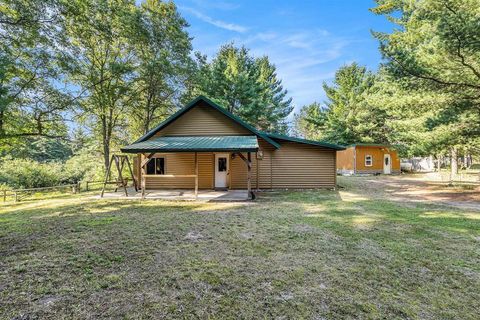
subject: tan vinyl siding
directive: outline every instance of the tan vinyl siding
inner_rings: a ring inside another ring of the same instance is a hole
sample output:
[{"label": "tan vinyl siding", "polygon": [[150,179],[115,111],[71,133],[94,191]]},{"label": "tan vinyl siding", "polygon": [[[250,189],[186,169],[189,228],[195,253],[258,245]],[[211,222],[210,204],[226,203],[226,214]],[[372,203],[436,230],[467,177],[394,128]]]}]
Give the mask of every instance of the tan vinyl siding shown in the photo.
[{"label": "tan vinyl siding", "polygon": [[154,137],[163,136],[187,136],[210,135],[251,135],[252,133],[248,130],[235,122],[220,112],[209,106],[202,103],[191,109],[162,130],[156,133]]},{"label": "tan vinyl siding", "polygon": [[335,160],[336,154],[335,150],[304,144],[292,142],[282,142],[282,147],[274,151],[272,161],[272,188],[331,188],[335,187],[336,170],[335,165]]},{"label": "tan vinyl siding", "polygon": [[[252,155],[252,188],[256,188],[256,168],[258,163],[259,169],[259,189],[285,189],[330,188],[335,187],[336,175],[336,154],[335,150],[314,146],[292,142],[281,141],[281,149],[275,150],[259,139],[260,148],[264,153],[263,160],[257,160],[254,152]],[[231,182],[230,187],[233,189],[245,189],[247,186],[247,172],[246,165],[240,157],[236,157],[231,163],[231,169],[230,174]]]},{"label": "tan vinyl siding", "polygon": [[[262,150],[264,155],[262,160],[257,160],[257,154],[252,152],[252,169],[251,173],[252,183],[252,188],[257,188],[257,164],[258,166],[258,189],[272,189],[272,169],[272,153],[275,148],[259,137],[258,141],[260,150]],[[238,156],[230,162],[230,188],[235,189],[247,189],[247,167],[245,162]],[[244,153],[244,155],[246,159],[248,154]]]},{"label": "tan vinyl siding", "polygon": [[[156,154],[155,156],[165,157],[165,167],[167,175],[194,175],[195,171],[194,153],[166,153],[164,154]],[[195,187],[195,177],[163,177],[147,176],[146,181],[146,189],[191,189]],[[213,174],[214,170],[213,153],[198,153],[199,177],[199,189],[213,189]],[[136,170],[139,171],[139,164]]]}]

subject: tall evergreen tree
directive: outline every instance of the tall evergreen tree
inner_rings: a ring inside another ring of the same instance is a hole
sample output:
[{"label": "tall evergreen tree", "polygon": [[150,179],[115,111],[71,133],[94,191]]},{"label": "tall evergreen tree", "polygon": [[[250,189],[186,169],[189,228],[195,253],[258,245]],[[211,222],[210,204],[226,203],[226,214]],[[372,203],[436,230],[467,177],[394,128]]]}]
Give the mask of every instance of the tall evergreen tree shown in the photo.
[{"label": "tall evergreen tree", "polygon": [[[478,27],[480,23],[480,7],[477,0],[427,0],[421,1],[377,0],[377,6],[371,10],[377,14],[385,16],[400,27],[389,33],[373,33],[381,42],[381,51],[386,61],[385,68],[389,74],[385,84],[389,104],[396,107],[389,108],[395,113],[402,113],[406,117],[399,117],[400,122],[416,122],[417,126],[408,128],[419,136],[423,136],[426,140],[414,141],[411,146],[421,143],[431,152],[441,152],[446,148],[451,149],[452,154],[456,154],[459,147],[465,149],[478,148],[480,131],[480,35]],[[396,93],[389,89],[393,87],[397,88]],[[433,134],[422,134],[422,132],[433,132]],[[424,97],[431,97],[430,101]],[[413,113],[410,109],[417,109]]]},{"label": "tall evergreen tree", "polygon": [[287,128],[285,119],[292,110],[291,99],[287,98],[287,91],[283,89],[281,82],[277,77],[275,66],[269,62],[268,57],[254,58],[245,47],[236,47],[232,44],[228,44],[221,47],[214,59],[209,63],[202,59],[198,72],[200,76],[197,91],[217,101],[231,112],[237,115],[258,128],[263,130],[285,132]]},{"label": "tall evergreen tree", "polygon": [[341,144],[347,144],[365,142],[386,143],[388,129],[385,125],[386,111],[374,104],[369,103],[367,97],[374,91],[375,75],[363,67],[355,63],[341,67],[337,72],[332,85],[323,84],[327,99],[323,107],[316,103],[304,107],[296,118],[297,131],[309,138],[322,139]]}]

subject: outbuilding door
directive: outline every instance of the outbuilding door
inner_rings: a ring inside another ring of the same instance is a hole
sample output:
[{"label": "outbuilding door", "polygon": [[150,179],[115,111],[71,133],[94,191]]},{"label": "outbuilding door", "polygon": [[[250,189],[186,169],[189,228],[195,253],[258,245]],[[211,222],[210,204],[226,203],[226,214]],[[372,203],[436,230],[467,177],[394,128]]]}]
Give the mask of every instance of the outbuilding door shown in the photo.
[{"label": "outbuilding door", "polygon": [[229,155],[227,154],[215,154],[215,188],[227,188],[228,184],[227,178],[228,170],[228,163]]},{"label": "outbuilding door", "polygon": [[384,174],[391,174],[391,158],[390,154],[384,154],[384,158],[383,169]]}]

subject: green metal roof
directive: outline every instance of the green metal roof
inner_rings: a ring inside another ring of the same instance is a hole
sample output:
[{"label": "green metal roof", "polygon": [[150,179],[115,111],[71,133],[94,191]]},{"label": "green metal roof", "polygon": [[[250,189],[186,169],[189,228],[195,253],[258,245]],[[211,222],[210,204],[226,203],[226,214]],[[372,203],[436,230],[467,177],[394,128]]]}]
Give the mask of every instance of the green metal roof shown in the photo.
[{"label": "green metal roof", "polygon": [[121,148],[121,152],[128,153],[157,152],[190,152],[194,151],[199,152],[233,151],[250,152],[256,152],[258,149],[258,142],[256,136],[164,136],[145,141],[137,142],[125,147]]},{"label": "green metal roof", "polygon": [[320,141],[316,141],[299,138],[292,137],[275,133],[264,133],[267,135],[271,138],[276,139],[295,142],[312,145],[319,146],[336,150],[344,150],[347,149],[343,146],[329,143]]},{"label": "green metal roof", "polygon": [[276,142],[268,137],[265,133],[259,131],[238,117],[234,115],[219,105],[207,98],[203,96],[199,96],[186,105],[186,106],[175,113],[136,141],[135,143],[146,141],[156,134],[157,132],[173,122],[186,112],[195,106],[198,102],[203,101],[215,109],[231,119],[256,135],[262,138],[272,145],[276,148],[280,148],[280,145]]}]

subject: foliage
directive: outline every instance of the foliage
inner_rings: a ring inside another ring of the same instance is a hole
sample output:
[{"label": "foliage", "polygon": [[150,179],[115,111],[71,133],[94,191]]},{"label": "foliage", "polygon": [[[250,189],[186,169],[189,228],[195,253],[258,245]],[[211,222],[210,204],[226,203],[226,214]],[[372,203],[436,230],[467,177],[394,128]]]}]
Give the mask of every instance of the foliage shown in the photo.
[{"label": "foliage", "polygon": [[0,160],[0,185],[5,185],[9,189],[46,187],[64,184],[72,184],[81,181],[102,179],[104,173],[98,161],[99,157],[92,146],[83,148],[81,152],[74,155],[64,162],[61,162],[57,159],[49,161],[41,161],[31,158],[12,158],[11,156],[5,157]]},{"label": "foliage", "polygon": [[133,80],[133,56],[129,44],[130,24],[135,6],[134,1],[126,0],[115,1],[97,0],[79,1],[76,6],[78,13],[69,17],[66,28],[70,42],[71,55],[75,55],[76,59],[69,67],[69,77],[72,82],[86,91],[86,95],[80,102],[81,113],[78,118],[90,127],[94,135],[99,137],[102,145],[105,167],[108,167],[109,162],[112,139],[118,138],[124,127],[129,106],[133,97],[130,90]]},{"label": "foliage", "polygon": [[39,136],[56,138],[65,136],[66,130],[63,122],[64,112],[72,103],[72,98],[62,85],[62,65],[65,58],[62,52],[62,48],[65,44],[63,21],[62,17],[69,12],[68,8],[61,0],[4,0],[0,6],[0,140],[8,144],[16,144],[24,137]]},{"label": "foliage", "polygon": [[7,142],[10,144],[4,146],[3,156],[9,155],[10,157],[23,159],[28,158],[42,162],[55,160],[60,161],[64,161],[73,155],[72,149],[69,143],[63,140],[56,139],[52,139],[45,137],[25,137],[14,141],[10,140]]},{"label": "foliage", "polygon": [[327,96],[325,106],[315,103],[304,107],[296,117],[296,126],[299,133],[307,138],[326,140],[341,144],[347,144],[364,142],[381,143],[387,143],[388,128],[384,125],[388,113],[377,105],[366,98],[374,92],[375,75],[364,67],[354,63],[342,67],[337,71],[332,85],[322,84]]},{"label": "foliage", "polygon": [[165,3],[158,0],[148,0],[141,4],[136,13],[136,21],[132,28],[131,36],[135,58],[135,72],[134,89],[132,93],[135,97],[131,102],[131,108],[129,120],[129,130],[133,136],[143,135],[155,125],[172,113],[181,97],[191,70],[192,60],[189,55],[191,51],[191,40],[185,29],[189,24],[180,16],[174,3],[170,2]]},{"label": "foliage", "polygon": [[266,56],[258,58],[253,58],[245,47],[235,47],[233,43],[222,46],[217,54],[209,64],[204,56],[197,56],[198,62],[198,72],[196,92],[201,93],[223,105],[230,111],[261,130],[283,132],[287,130],[285,119],[292,111],[291,98],[287,98],[287,91],[283,89],[281,82],[277,77],[275,67]]},{"label": "foliage", "polygon": [[33,188],[57,185],[61,183],[63,174],[63,167],[60,162],[41,163],[34,160],[24,159],[2,159],[0,166],[0,183],[3,183],[13,188]]},{"label": "foliage", "polygon": [[388,74],[383,83],[384,101],[394,118],[398,119],[396,125],[399,133],[403,133],[409,146],[414,152],[427,153],[442,153],[449,149],[460,147],[466,150],[478,150],[480,131],[480,35],[478,28],[480,21],[480,7],[477,0],[426,0],[422,1],[378,0],[377,5],[372,11],[377,14],[383,15],[398,26],[392,33],[374,32],[374,36],[380,40],[382,53],[386,61],[384,69]]}]

